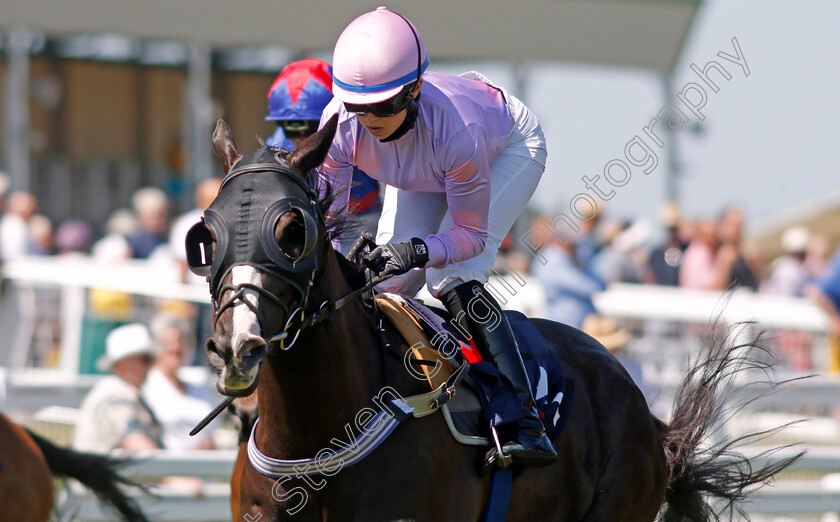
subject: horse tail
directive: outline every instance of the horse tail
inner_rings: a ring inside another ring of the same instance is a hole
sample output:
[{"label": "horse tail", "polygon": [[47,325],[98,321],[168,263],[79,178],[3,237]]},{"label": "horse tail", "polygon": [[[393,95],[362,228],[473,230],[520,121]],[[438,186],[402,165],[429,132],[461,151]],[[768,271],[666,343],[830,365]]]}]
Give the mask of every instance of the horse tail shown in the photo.
[{"label": "horse tail", "polygon": [[124,477],[117,473],[118,469],[130,463],[131,459],[117,459],[102,455],[78,452],[70,449],[57,446],[45,439],[27,430],[40,449],[44,456],[49,468],[54,475],[76,479],[92,491],[103,505],[109,509],[118,511],[127,522],[148,522],[136,501],[125,494],[119,486],[123,485],[137,487],[146,492],[145,488]]},{"label": "horse tail", "polygon": [[[772,462],[754,470],[752,461],[737,450],[743,445],[765,439],[788,426],[782,426],[733,438],[726,437],[710,446],[703,446],[704,441],[716,432],[721,423],[757,399],[759,391],[766,392],[794,379],[779,382],[772,379],[772,364],[769,350],[761,344],[761,333],[751,337],[749,341],[741,343],[734,341],[747,331],[747,322],[726,329],[715,323],[711,328],[703,353],[683,380],[675,396],[673,415],[669,424],[658,422],[669,475],[664,508],[660,515],[660,522],[720,520],[721,515],[731,519],[735,512],[747,519],[741,505],[750,493],[771,481],[774,476],[797,460],[804,452],[782,460],[766,459],[782,448],[773,448],[758,455],[759,459]],[[732,386],[734,377],[744,371],[750,371],[750,393],[746,396],[734,392]]]}]

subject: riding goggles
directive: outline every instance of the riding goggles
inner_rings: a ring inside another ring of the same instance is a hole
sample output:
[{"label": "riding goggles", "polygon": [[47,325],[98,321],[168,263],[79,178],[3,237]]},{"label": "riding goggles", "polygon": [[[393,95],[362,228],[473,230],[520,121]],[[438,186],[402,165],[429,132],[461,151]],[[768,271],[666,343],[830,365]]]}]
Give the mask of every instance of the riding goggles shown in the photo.
[{"label": "riding goggles", "polygon": [[283,129],[286,138],[291,139],[305,138],[315,133],[318,130],[319,120],[277,120],[277,125]]},{"label": "riding goggles", "polygon": [[369,104],[356,104],[344,103],[345,109],[350,113],[360,116],[367,114],[371,114],[381,118],[394,116],[406,108],[411,102],[413,98],[413,92],[417,84],[416,81],[403,87],[401,91],[390,99],[381,102]]}]

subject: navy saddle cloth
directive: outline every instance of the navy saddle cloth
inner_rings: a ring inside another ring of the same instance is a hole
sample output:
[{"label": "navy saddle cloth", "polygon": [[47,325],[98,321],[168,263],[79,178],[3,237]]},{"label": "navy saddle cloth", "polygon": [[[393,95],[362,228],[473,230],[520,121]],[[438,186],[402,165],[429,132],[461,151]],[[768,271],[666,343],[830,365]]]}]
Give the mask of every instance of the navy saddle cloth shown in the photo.
[{"label": "navy saddle cloth", "polygon": [[[429,307],[418,301],[403,297],[405,303],[420,321],[431,341],[432,347],[444,352],[441,346],[454,340],[462,349],[449,360],[456,366],[462,363],[464,359],[470,360],[470,368],[465,381],[469,390],[459,389],[455,396],[447,405],[454,426],[460,434],[470,437],[489,437],[489,426],[504,430],[506,425],[514,426],[524,413],[517,398],[512,384],[492,363],[483,361],[473,362],[479,356],[448,322],[452,318],[446,310]],[[527,317],[516,311],[504,311],[512,328],[528,375],[532,393],[549,437],[553,440],[566,424],[573,393],[573,380],[564,376],[563,371],[551,348]],[[477,398],[481,408],[470,407],[470,391]]]}]

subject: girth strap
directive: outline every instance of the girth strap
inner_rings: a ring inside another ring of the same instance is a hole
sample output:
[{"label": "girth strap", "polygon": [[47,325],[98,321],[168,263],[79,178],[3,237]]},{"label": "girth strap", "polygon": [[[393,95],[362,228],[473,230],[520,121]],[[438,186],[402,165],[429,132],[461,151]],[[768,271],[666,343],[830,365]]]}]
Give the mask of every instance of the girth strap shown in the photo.
[{"label": "girth strap", "polygon": [[[391,434],[398,424],[410,416],[421,417],[434,413],[453,396],[469,365],[465,363],[452,374],[449,380],[430,392],[405,398],[389,398],[389,402],[382,402],[383,409],[370,421],[360,435],[340,450],[331,452],[326,459],[323,455],[314,458],[287,460],[268,457],[257,449],[255,441],[255,432],[259,419],[254,424],[247,446],[247,453],[249,461],[254,468],[262,474],[273,479],[295,476],[310,476],[325,473],[331,475],[340,469],[354,464],[362,460],[374,450]],[[330,469],[321,469],[329,464]]]}]

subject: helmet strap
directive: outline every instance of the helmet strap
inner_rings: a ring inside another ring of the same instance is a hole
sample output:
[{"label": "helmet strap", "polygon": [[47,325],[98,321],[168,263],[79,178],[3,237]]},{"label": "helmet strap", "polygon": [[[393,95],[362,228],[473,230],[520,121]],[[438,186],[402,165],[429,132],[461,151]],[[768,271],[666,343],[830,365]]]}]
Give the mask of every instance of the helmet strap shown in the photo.
[{"label": "helmet strap", "polygon": [[402,124],[388,137],[379,141],[382,143],[387,143],[398,139],[402,137],[415,126],[419,110],[419,92],[415,99],[411,100],[406,108],[406,117]]}]

